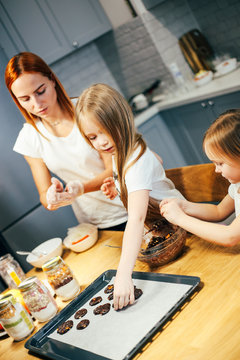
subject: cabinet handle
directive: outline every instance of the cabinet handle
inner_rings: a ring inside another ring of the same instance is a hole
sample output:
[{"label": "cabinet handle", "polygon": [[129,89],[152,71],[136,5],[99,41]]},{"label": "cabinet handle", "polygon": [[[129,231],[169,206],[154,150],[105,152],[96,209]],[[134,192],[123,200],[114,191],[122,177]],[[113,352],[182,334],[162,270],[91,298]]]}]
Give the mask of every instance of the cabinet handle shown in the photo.
[{"label": "cabinet handle", "polygon": [[75,40],[72,42],[72,46],[75,48],[79,47],[79,43]]},{"label": "cabinet handle", "polygon": [[209,102],[208,100],[208,104],[211,106],[215,105],[214,104],[214,102],[210,100]]},{"label": "cabinet handle", "polygon": [[206,103],[202,102],[201,105],[204,109],[207,105]]}]

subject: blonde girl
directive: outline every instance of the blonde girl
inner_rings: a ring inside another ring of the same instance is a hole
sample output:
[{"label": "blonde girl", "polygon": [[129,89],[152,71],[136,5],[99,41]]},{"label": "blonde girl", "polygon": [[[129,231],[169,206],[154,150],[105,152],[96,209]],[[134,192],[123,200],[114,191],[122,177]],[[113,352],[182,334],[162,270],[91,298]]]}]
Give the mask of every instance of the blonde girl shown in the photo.
[{"label": "blonde girl", "polygon": [[140,134],[136,132],[133,114],[126,100],[116,90],[105,84],[95,84],[84,91],[77,102],[76,111],[77,122],[80,130],[88,143],[101,153],[112,154],[114,178],[107,178],[102,187],[103,192],[112,200],[119,193],[122,201],[128,212],[128,220],[123,238],[121,258],[118,267],[114,285],[114,309],[120,309],[134,302],[134,289],[132,279],[132,273],[141,244],[145,218],[154,215],[159,217],[158,203],[160,199],[167,197],[182,197],[170,180],[166,178],[163,167],[155,155],[151,152]]},{"label": "blonde girl", "polygon": [[[216,171],[229,181],[230,185],[228,191],[228,193],[218,205],[193,203],[186,200],[172,199],[166,199],[161,202],[160,207],[160,212],[168,221],[180,226],[192,233],[202,238],[211,242],[226,246],[232,246],[240,242],[240,109],[234,109],[225,112],[219,116],[209,128],[204,136],[203,145],[204,150],[209,159],[216,165]],[[235,212],[236,217],[228,226],[216,222],[222,221]]]}]

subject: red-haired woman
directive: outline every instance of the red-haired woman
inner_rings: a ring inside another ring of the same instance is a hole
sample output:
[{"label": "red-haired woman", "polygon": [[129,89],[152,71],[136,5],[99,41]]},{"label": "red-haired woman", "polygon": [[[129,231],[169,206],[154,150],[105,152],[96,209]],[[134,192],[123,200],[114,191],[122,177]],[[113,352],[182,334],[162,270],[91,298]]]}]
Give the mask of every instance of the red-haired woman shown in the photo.
[{"label": "red-haired woman", "polygon": [[[111,156],[100,154],[85,142],[76,125],[75,118],[74,106],[60,82],[49,66],[38,56],[29,52],[23,52],[13,57],[7,65],[5,73],[5,82],[12,97],[24,117],[26,122],[20,132],[14,147],[15,151],[23,155],[30,167],[43,206],[51,210],[55,210],[63,206],[72,205],[74,213],[79,222],[89,222],[96,225],[100,229],[124,230],[127,218],[127,214],[119,199],[112,201],[106,198],[99,190],[104,179],[112,174]],[[52,172],[64,181],[65,187],[58,179],[50,177]]]}]

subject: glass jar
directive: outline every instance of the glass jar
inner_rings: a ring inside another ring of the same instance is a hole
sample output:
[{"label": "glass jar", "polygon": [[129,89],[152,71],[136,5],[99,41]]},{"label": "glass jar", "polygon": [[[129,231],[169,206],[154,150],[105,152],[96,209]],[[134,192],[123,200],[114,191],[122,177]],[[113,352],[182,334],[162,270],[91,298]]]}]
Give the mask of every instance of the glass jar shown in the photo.
[{"label": "glass jar", "polygon": [[9,254],[7,254],[1,257],[0,258],[0,274],[3,279],[6,283],[9,288],[17,288],[18,286],[26,277],[21,267],[17,261]]},{"label": "glass jar", "polygon": [[24,301],[26,304],[33,317],[37,319],[39,322],[43,322],[47,321],[56,315],[58,308],[56,303],[49,291],[37,278],[36,275],[32,277],[28,278],[22,282],[18,287],[22,294]]},{"label": "glass jar", "polygon": [[16,341],[20,341],[24,339],[32,333],[34,329],[34,325],[32,320],[30,316],[24,308],[16,299],[12,294],[8,294],[1,297],[0,300],[0,322],[3,327],[8,334],[10,336]]},{"label": "glass jar", "polygon": [[43,264],[42,268],[46,275],[49,283],[52,287],[57,295],[62,298],[63,302],[69,300],[75,297],[80,291],[80,286],[78,282],[74,276],[70,268],[68,267],[60,256],[57,256]]}]

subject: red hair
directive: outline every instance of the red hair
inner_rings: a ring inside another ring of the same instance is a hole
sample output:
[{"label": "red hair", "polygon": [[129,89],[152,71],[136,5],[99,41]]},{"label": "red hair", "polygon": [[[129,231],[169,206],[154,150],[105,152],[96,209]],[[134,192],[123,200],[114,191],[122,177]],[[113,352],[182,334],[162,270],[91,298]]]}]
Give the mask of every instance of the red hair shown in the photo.
[{"label": "red hair", "polygon": [[72,103],[63,86],[57,77],[43,59],[36,55],[30,52],[23,52],[18,54],[11,58],[7,65],[5,72],[5,82],[8,89],[14,101],[26,120],[26,122],[30,124],[39,132],[36,126],[35,122],[38,118],[38,117],[28,112],[22,107],[13,93],[11,89],[13,82],[20,76],[25,73],[39,73],[51,80],[55,81],[55,87],[57,95],[57,99],[61,109],[73,118],[74,118],[74,108]]}]

